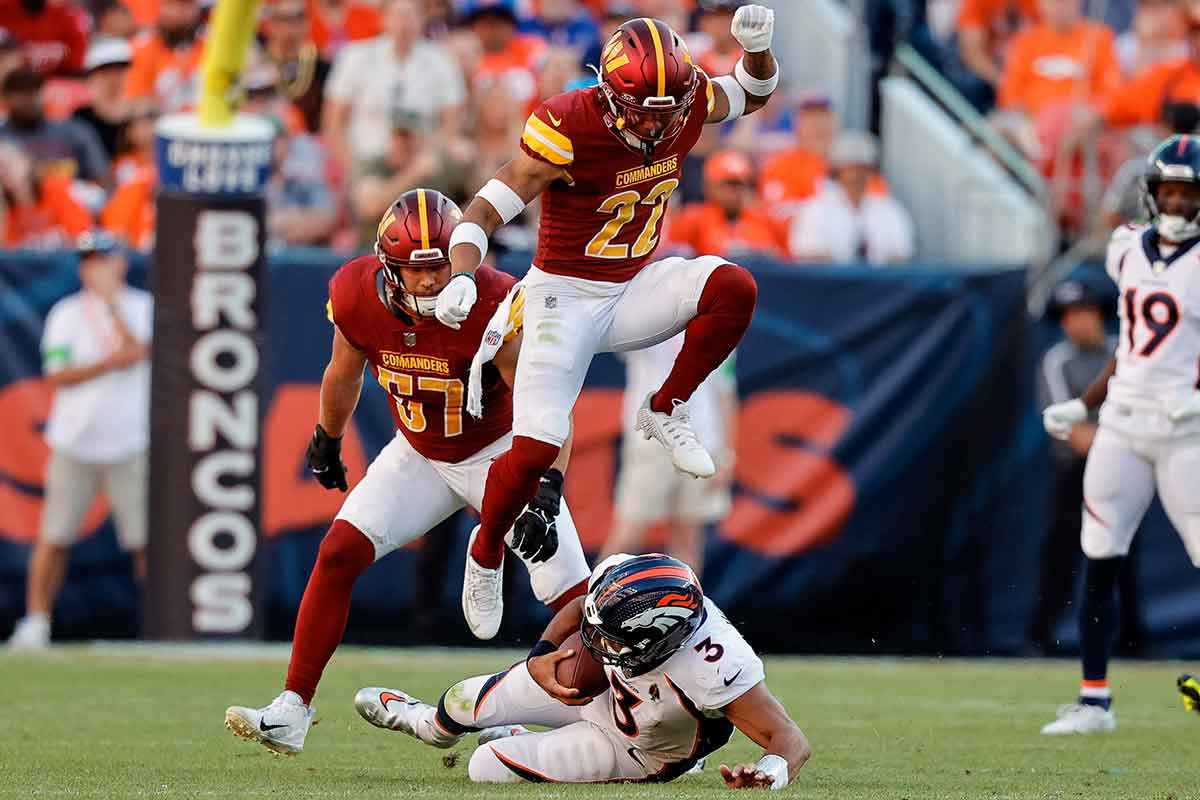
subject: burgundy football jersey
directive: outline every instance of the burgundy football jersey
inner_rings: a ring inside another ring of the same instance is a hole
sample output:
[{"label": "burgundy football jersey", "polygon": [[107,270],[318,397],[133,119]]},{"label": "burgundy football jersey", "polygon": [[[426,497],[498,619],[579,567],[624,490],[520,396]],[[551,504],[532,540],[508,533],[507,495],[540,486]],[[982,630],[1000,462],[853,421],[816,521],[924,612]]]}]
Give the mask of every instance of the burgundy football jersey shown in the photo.
[{"label": "burgundy football jersey", "polygon": [[651,164],[620,142],[604,122],[599,89],[595,87],[560,94],[543,102],[527,120],[520,146],[530,156],[564,168],[573,182],[557,180],[541,194],[539,241],[533,263],[545,272],[608,282],[626,282],[647,263],[658,245],[669,198],[678,186],[684,159],[699,139],[713,101],[711,83],[701,71],[701,85],[696,92],[684,127],[670,144],[657,147]]},{"label": "burgundy football jersey", "polygon": [[466,459],[511,431],[512,415],[511,391],[494,366],[487,364],[483,372],[483,419],[474,419],[464,409],[470,365],[494,312],[516,280],[511,276],[484,266],[476,272],[478,300],[459,330],[449,328],[432,318],[415,317],[415,324],[407,325],[384,305],[380,260],[374,255],[351,259],[336,272],[329,284],[329,316],[348,342],[365,355],[378,382],[391,396],[391,410],[397,426],[417,452],[430,459],[455,463]]}]

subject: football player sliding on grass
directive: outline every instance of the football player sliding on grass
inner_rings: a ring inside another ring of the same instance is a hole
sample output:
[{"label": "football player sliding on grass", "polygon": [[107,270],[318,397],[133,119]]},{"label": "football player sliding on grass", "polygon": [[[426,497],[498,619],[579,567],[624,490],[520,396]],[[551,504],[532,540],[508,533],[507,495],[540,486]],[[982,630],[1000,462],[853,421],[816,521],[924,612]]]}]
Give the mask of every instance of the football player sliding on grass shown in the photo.
[{"label": "football player sliding on grass", "polygon": [[[543,782],[667,782],[689,771],[696,763],[728,742],[735,727],[765,750],[758,762],[719,768],[729,788],[783,788],[812,754],[806,737],[766,686],[762,661],[712,601],[705,598],[693,571],[681,561],[659,554],[636,556],[617,554],[603,561],[592,574],[587,595],[574,600],[555,615],[527,659],[500,673],[469,678],[453,684],[433,707],[398,690],[372,686],[358,691],[354,702],[361,716],[378,727],[405,733],[435,747],[448,748],[470,733],[484,731],[467,767],[471,780],[484,783]],[[576,655],[603,663],[603,675],[588,692],[559,683],[559,664]],[[587,652],[557,649],[576,632]],[[525,730],[526,723],[552,728],[539,734]]]}]

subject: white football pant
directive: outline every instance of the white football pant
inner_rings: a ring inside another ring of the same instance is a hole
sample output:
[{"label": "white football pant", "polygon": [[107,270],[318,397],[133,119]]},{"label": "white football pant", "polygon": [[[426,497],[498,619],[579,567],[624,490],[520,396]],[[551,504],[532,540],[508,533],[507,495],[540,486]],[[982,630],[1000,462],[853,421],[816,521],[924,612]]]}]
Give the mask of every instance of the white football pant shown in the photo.
[{"label": "white football pant", "polygon": [[[374,544],[376,560],[417,539],[455,512],[468,505],[477,509],[481,507],[488,470],[492,462],[511,447],[511,435],[506,435],[462,462],[453,463],[430,460],[416,452],[401,433],[397,433],[370,465],[366,474],[348,495],[336,517],[359,529]],[[564,498],[556,522],[559,540],[558,550],[552,557],[539,563],[525,562],[534,594],[540,602],[548,604],[590,575],[577,531]]]}]

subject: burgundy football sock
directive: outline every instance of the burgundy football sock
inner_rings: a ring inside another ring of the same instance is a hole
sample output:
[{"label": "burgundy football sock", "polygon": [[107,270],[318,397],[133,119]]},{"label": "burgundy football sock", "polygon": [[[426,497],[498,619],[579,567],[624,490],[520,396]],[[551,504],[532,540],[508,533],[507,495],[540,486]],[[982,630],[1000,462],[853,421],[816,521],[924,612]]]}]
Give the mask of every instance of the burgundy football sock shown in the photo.
[{"label": "burgundy football sock", "polygon": [[523,436],[514,436],[511,449],[493,462],[489,470],[481,510],[480,530],[473,543],[470,556],[481,566],[488,569],[497,569],[502,562],[505,535],[512,527],[517,517],[536,493],[541,475],[553,464],[560,447]]},{"label": "burgundy football sock", "polygon": [[557,598],[546,605],[555,613],[560,611],[575,598],[585,595],[587,591],[588,579],[585,578],[581,581],[564,592]]},{"label": "burgundy football sock", "polygon": [[713,271],[707,280],[699,301],[696,316],[687,324],[684,343],[665,382],[651,400],[651,410],[670,414],[673,400],[687,401],[700,383],[724,361],[738,344],[748,327],[755,307],[757,287],[752,275],[739,265],[723,264]]},{"label": "burgundy football sock", "polygon": [[311,702],[324,669],[343,636],[350,607],[352,587],[359,575],[373,563],[375,558],[374,546],[362,532],[344,520],[335,520],[321,544],[317,560],[303,595],[296,622],[292,652],[284,689],[296,692],[307,704]]}]

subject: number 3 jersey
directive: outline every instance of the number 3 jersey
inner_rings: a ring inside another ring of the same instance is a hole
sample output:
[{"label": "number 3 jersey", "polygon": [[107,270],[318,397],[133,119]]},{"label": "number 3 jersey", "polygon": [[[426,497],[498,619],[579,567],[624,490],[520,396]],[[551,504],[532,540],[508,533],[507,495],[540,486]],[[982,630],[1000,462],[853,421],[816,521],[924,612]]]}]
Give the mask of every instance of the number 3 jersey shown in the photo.
[{"label": "number 3 jersey", "polygon": [[627,744],[631,756],[648,766],[657,765],[660,771],[652,779],[669,780],[688,770],[696,761],[722,747],[729,739],[734,728],[720,710],[765,679],[762,661],[712,600],[704,598],[705,620],[684,646],[659,667],[635,678],[626,677],[620,669],[606,666],[611,689],[583,708],[583,718],[618,734]]},{"label": "number 3 jersey", "polygon": [[[483,418],[478,420],[465,412],[464,407],[470,365],[491,317],[516,281],[513,277],[484,266],[476,272],[478,299],[469,316],[458,331],[445,326],[432,318],[414,317],[410,326],[388,309],[379,259],[372,255],[355,258],[341,267],[329,282],[328,316],[347,341],[366,357],[379,384],[387,391],[396,426],[418,453],[432,460],[456,463],[469,457],[511,431],[512,414],[511,391],[494,366],[485,364],[483,375]],[[513,302],[505,337],[516,335],[521,325],[523,301],[520,297]]]},{"label": "number 3 jersey", "polygon": [[533,264],[547,273],[614,283],[626,282],[646,264],[658,243],[669,198],[678,186],[685,157],[698,140],[713,102],[712,86],[703,72],[683,129],[671,142],[656,146],[651,164],[620,142],[604,122],[601,96],[597,87],[572,91],[547,99],[529,116],[521,138],[521,147],[529,156],[565,169],[571,179],[554,181],[541,195],[539,240]]},{"label": "number 3 jersey", "polygon": [[[1106,271],[1119,287],[1120,335],[1116,353],[1117,369],[1108,386],[1108,398],[1131,406],[1170,409],[1191,394],[1200,384],[1200,239],[1193,239],[1172,250],[1160,241],[1156,230],[1150,225],[1125,225],[1114,231],[1107,248]],[[1112,419],[1111,412],[1103,418]]]}]

